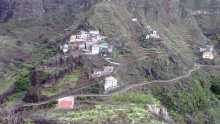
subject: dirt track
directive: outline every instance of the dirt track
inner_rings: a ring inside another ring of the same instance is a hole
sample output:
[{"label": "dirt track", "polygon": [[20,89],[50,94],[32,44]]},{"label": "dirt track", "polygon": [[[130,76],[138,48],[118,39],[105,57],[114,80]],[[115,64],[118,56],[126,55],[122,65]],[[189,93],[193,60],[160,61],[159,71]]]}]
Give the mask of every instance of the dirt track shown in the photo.
[{"label": "dirt track", "polygon": [[73,90],[74,92],[64,95],[65,94],[59,95],[57,96],[42,102],[34,103],[23,104],[23,107],[29,107],[43,105],[53,101],[55,101],[60,98],[71,95],[78,96],[102,97],[109,97],[116,94],[122,93],[134,88],[140,87],[151,84],[164,85],[169,84],[167,83],[172,83],[182,79],[190,77],[192,73],[204,67],[213,68],[220,68],[220,65],[215,65],[217,66],[211,65],[202,65],[194,64],[196,65],[185,74],[181,76],[168,80],[159,80],[147,81],[140,83],[135,84],[131,84],[126,86],[119,87],[118,89],[111,93],[105,94],[77,94],[76,92],[86,88],[91,87],[89,86],[95,85],[95,83],[90,85],[88,85],[84,87],[78,88]]}]

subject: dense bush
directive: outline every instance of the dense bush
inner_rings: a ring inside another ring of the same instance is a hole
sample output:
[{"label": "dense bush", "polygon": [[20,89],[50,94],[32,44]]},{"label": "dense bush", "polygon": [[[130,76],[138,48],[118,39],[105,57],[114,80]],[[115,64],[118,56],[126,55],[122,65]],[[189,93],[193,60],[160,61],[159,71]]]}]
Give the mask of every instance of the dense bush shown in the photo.
[{"label": "dense bush", "polygon": [[22,91],[26,91],[30,85],[30,71],[28,69],[24,69],[20,71],[18,75],[15,83],[16,87],[16,91],[18,92]]},{"label": "dense bush", "polygon": [[186,89],[182,89],[176,90],[178,89],[172,90],[164,88],[160,89],[162,88],[154,89],[153,93],[154,92],[156,94],[163,104],[167,106],[170,110],[176,111],[176,112],[184,114],[185,113],[192,113],[198,111],[203,110],[207,108],[209,104],[209,98],[207,93],[205,89],[203,89],[198,80],[194,80],[192,83],[192,88]]},{"label": "dense bush", "polygon": [[159,101],[150,94],[148,94],[150,93],[146,94],[139,92],[133,92],[129,93],[120,95],[113,96],[113,101],[117,102],[130,103],[145,104],[159,104]]},{"label": "dense bush", "polygon": [[220,95],[220,78],[219,77],[211,76],[210,82],[211,84],[210,90],[216,95],[218,96],[219,99],[220,97],[219,98]]}]

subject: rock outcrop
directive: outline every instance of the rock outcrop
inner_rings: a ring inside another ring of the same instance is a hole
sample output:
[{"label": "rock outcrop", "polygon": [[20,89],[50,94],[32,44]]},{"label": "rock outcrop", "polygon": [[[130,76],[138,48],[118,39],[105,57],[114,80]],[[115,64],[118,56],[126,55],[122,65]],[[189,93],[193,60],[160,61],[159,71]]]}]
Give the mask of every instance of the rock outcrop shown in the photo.
[{"label": "rock outcrop", "polygon": [[55,15],[58,14],[62,13],[65,14],[71,14],[75,12],[79,12],[79,11],[88,9],[92,5],[94,4],[96,0],[69,0],[67,1],[59,0],[17,0],[1,0],[0,3],[0,19],[2,22],[6,21],[10,19],[16,19],[20,20],[34,18],[40,18],[47,15],[48,14],[55,13]]}]

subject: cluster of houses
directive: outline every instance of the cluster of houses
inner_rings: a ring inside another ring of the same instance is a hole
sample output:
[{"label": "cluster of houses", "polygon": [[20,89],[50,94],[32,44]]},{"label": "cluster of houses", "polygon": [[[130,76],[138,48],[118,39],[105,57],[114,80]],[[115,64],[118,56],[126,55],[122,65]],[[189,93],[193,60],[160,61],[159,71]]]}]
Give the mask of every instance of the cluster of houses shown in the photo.
[{"label": "cluster of houses", "polygon": [[83,52],[84,54],[91,55],[97,55],[99,54],[104,56],[108,54],[113,52],[113,45],[112,45],[106,41],[106,37],[101,35],[99,31],[97,30],[92,30],[90,31],[81,31],[76,34],[71,35],[69,41],[60,47],[63,53],[67,53],[68,51],[72,49],[73,50],[79,50]]},{"label": "cluster of houses", "polygon": [[202,58],[205,60],[213,60],[215,58],[214,53],[214,46],[212,45],[206,45],[206,47],[203,47],[199,48],[200,53],[202,53]]},{"label": "cluster of houses", "polygon": [[[103,58],[109,57],[113,51],[113,45],[112,45],[106,41],[106,37],[102,35],[99,31],[95,30],[90,30],[92,31],[81,31],[76,34],[70,36],[69,42],[61,46],[61,49],[63,53],[67,53],[71,50],[75,50],[80,51],[82,55],[87,55],[85,62],[88,67],[89,78],[92,79],[98,78],[102,78],[104,79],[103,90],[104,88],[104,93],[107,93],[113,90],[118,87],[118,81],[115,77],[111,76],[114,71],[114,66],[112,66],[110,62],[107,61]],[[73,109],[75,104],[75,97],[73,96],[68,96],[70,97],[65,97],[57,100],[57,108],[60,109]]]},{"label": "cluster of houses", "polygon": [[153,39],[157,40],[160,39],[160,36],[157,31],[151,28],[151,26],[147,26],[147,29],[146,40]]},{"label": "cluster of houses", "polygon": [[113,49],[113,46],[109,44],[106,40],[106,37],[101,35],[99,31],[97,30],[92,30],[90,31],[80,31],[79,33],[70,36],[69,45],[72,49],[77,49],[82,51],[86,54],[91,55],[99,55],[97,54],[105,55],[109,53],[112,53]]},{"label": "cluster of houses", "polygon": [[208,15],[210,13],[208,11],[204,10],[195,10],[197,11],[193,11],[192,14],[192,15],[196,16],[197,15]]}]

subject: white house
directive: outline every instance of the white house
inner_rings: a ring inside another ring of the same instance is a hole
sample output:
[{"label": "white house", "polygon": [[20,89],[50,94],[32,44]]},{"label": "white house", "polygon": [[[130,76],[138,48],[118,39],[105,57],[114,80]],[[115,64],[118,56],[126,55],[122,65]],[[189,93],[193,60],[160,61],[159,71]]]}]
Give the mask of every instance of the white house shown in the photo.
[{"label": "white house", "polygon": [[76,35],[71,35],[70,37],[70,41],[68,42],[72,43],[75,43],[76,41]]},{"label": "white house", "polygon": [[214,55],[213,52],[207,51],[205,52],[203,52],[202,58],[205,59],[213,60],[214,59]]},{"label": "white house", "polygon": [[157,31],[154,30],[152,34],[150,34],[151,38],[159,39],[160,37],[157,32]]},{"label": "white house", "polygon": [[110,45],[108,48],[108,52],[111,53],[112,53],[114,48],[113,45]]},{"label": "white house", "polygon": [[80,31],[79,34],[75,35],[71,35],[70,38],[70,43],[80,42],[84,42],[87,41],[90,35],[88,32],[84,31]]},{"label": "white house", "polygon": [[114,66],[105,66],[104,69],[104,73],[112,73],[114,70]]},{"label": "white house", "polygon": [[206,47],[200,48],[199,49],[199,50],[202,54],[202,58],[205,59],[213,60],[215,58],[214,53],[214,46],[212,45],[206,45]]},{"label": "white house", "polygon": [[160,37],[156,30],[152,30],[151,27],[148,27],[148,29],[149,31],[147,32],[151,32],[147,34],[145,38],[146,40],[147,38],[147,40],[152,38],[153,39],[160,39]]},{"label": "white house", "polygon": [[132,22],[137,22],[139,20],[136,18],[132,18]]},{"label": "white house", "polygon": [[91,48],[91,53],[92,55],[96,55],[99,54],[100,48],[98,45],[93,45]]},{"label": "white house", "polygon": [[199,48],[200,53],[201,52],[203,52],[207,51],[207,48],[201,48],[203,47]]},{"label": "white house", "polygon": [[62,49],[63,53],[67,53],[69,49],[69,48],[68,44],[64,44],[62,47]]},{"label": "white house", "polygon": [[87,45],[86,47],[86,43],[82,43],[78,45],[78,48],[81,49],[86,49]]},{"label": "white house", "polygon": [[85,39],[89,37],[90,34],[86,31],[80,31],[79,35],[81,39],[82,38]]},{"label": "white house", "polygon": [[106,77],[105,80],[104,88],[105,92],[107,92],[112,90],[118,87],[118,83],[117,79],[112,76],[108,76],[110,77]]},{"label": "white house", "polygon": [[101,33],[97,30],[92,30],[88,32],[90,33],[88,34],[93,35],[99,35]]},{"label": "white house", "polygon": [[147,34],[146,37],[147,40],[150,39],[150,35]]},{"label": "white house", "polygon": [[147,25],[147,29],[148,31],[152,31],[152,29],[150,25]]}]

